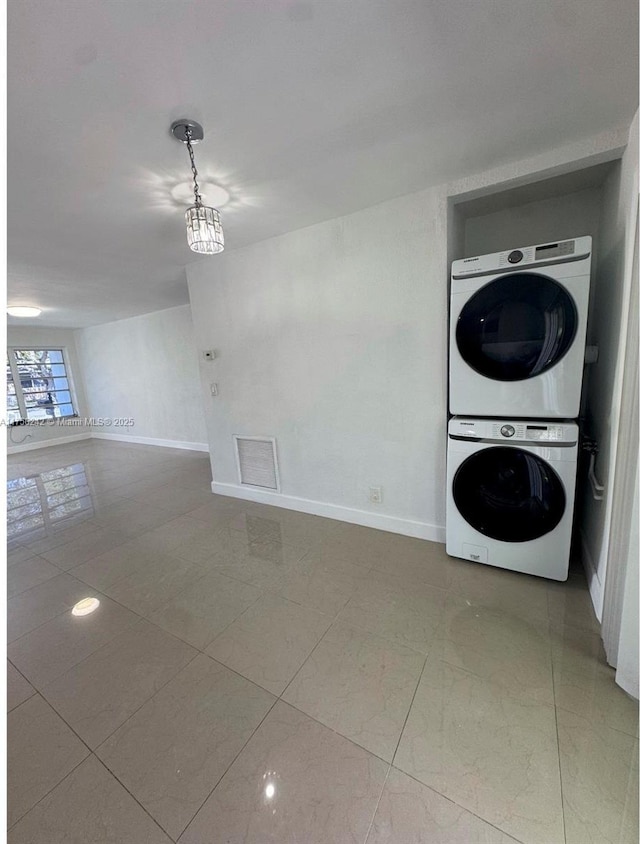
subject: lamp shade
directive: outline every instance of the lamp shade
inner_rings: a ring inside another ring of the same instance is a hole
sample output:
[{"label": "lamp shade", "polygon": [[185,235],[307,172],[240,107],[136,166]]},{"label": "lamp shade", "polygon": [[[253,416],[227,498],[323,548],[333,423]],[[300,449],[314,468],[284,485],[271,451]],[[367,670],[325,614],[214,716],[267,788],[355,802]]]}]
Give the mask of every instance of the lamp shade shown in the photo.
[{"label": "lamp shade", "polygon": [[224,251],[224,236],[219,213],[216,209],[201,205],[195,205],[188,208],[185,213],[188,245],[192,251],[202,254],[214,254]]}]

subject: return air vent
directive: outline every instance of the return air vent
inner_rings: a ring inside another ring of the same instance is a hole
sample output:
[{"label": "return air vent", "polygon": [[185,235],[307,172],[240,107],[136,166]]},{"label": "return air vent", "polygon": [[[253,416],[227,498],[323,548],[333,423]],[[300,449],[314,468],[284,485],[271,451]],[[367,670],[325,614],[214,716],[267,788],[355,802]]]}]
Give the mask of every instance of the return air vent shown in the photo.
[{"label": "return air vent", "polygon": [[240,484],[279,491],[279,482],[275,443],[275,439],[271,438],[245,437],[234,436]]}]

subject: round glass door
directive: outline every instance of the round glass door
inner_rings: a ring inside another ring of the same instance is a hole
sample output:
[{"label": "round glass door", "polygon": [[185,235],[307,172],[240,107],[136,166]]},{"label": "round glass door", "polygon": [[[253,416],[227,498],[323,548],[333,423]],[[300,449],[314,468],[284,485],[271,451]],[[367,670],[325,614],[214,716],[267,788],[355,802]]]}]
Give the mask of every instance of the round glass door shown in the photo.
[{"label": "round glass door", "polygon": [[575,337],[578,319],[575,304],[565,289],[557,282],[544,276],[531,273],[515,273],[489,283],[474,294],[463,308],[457,321],[456,338],[459,351],[465,361],[477,372],[491,379],[503,381],[516,381],[533,377],[551,368],[566,354]]},{"label": "round glass door", "polygon": [[519,448],[491,447],[474,453],[459,466],[453,481],[453,498],[460,513],[471,526],[489,538],[509,542],[523,542],[538,538],[553,530],[559,523],[565,511],[566,498],[561,480],[551,466],[536,455]]}]

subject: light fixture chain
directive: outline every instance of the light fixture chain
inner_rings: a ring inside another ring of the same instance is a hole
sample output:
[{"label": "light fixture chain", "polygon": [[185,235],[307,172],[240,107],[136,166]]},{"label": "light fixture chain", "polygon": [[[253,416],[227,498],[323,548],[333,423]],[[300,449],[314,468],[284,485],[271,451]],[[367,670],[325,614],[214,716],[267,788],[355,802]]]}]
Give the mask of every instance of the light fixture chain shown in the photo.
[{"label": "light fixture chain", "polygon": [[191,143],[191,139],[192,133],[190,127],[187,126],[185,131],[186,139],[187,137],[186,143],[190,158],[193,177],[195,202],[196,206],[202,206],[202,198],[199,191],[199,186],[197,180],[198,172],[196,168],[193,150]]},{"label": "light fixture chain", "polygon": [[185,218],[187,233],[187,242],[191,250],[196,253],[210,255],[222,252],[224,248],[224,235],[218,209],[204,205],[198,182],[198,172],[196,167],[193,149],[193,143],[203,139],[204,132],[200,124],[191,120],[176,120],[171,126],[171,132],[176,140],[186,143],[190,159],[193,183],[195,202],[185,210]]}]

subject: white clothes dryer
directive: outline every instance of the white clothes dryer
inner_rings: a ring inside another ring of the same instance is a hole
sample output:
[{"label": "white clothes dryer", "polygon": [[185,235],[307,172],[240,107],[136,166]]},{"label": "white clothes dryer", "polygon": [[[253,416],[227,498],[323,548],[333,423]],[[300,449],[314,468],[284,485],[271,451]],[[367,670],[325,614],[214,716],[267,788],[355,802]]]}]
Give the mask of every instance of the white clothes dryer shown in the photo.
[{"label": "white clothes dryer", "polygon": [[449,362],[450,413],[476,416],[538,418],[576,418],[579,414],[584,364],[591,266],[591,238],[587,236],[559,242],[526,247],[452,262]]},{"label": "white clothes dryer", "polygon": [[447,460],[446,548],[449,555],[480,563],[562,581],[567,579],[570,553],[578,454],[578,426],[572,422],[502,419],[454,418],[449,421]]}]

